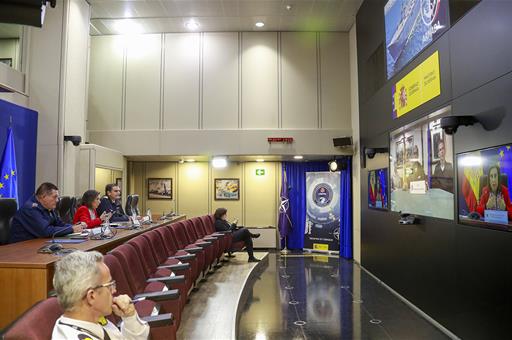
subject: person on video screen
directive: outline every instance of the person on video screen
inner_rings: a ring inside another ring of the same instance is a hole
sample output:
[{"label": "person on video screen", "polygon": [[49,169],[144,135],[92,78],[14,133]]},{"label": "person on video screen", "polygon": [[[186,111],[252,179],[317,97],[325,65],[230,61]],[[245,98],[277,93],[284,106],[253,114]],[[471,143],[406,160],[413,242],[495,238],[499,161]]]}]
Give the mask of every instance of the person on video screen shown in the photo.
[{"label": "person on video screen", "polygon": [[438,188],[444,190],[448,192],[453,193],[453,175],[454,177],[453,169],[453,165],[449,162],[446,161],[446,150],[444,141],[440,140],[438,144],[438,150],[439,162],[435,165],[434,171],[431,183],[431,188]]},{"label": "person on video screen", "polygon": [[485,210],[494,210],[507,211],[509,220],[512,220],[512,205],[507,187],[500,183],[501,173],[498,165],[492,165],[488,171],[488,185],[483,188],[479,203],[477,207],[477,212],[483,217]]}]

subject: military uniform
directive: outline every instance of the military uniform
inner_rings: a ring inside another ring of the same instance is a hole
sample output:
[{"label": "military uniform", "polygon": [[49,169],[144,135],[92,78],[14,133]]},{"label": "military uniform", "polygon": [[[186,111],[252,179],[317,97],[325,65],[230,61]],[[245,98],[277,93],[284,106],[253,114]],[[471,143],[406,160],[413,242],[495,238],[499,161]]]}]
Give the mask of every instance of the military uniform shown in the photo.
[{"label": "military uniform", "polygon": [[101,200],[100,204],[96,210],[99,216],[104,212],[112,212],[112,217],[110,218],[110,222],[121,222],[130,221],[129,217],[125,213],[119,201],[111,201],[108,196],[104,196]]},{"label": "military uniform", "polygon": [[57,215],[55,211],[46,209],[38,202],[35,196],[32,196],[16,213],[12,221],[10,236],[10,243],[18,242],[36,238],[40,238],[65,235],[73,232],[72,225],[64,223]]},{"label": "military uniform", "polygon": [[106,319],[103,323],[95,323],[73,319],[62,316],[56,321],[52,335],[52,340],[120,340],[124,339],[129,340],[142,340],[148,339],[150,328],[147,323],[141,320],[136,314],[132,316],[124,318],[120,330],[112,323]]}]

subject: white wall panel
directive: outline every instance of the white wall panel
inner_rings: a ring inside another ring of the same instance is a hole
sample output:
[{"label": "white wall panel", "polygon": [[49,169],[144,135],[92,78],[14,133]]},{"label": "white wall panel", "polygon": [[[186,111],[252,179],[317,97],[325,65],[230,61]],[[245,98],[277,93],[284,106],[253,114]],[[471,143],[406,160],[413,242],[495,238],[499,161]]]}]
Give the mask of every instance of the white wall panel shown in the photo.
[{"label": "white wall panel", "polygon": [[238,32],[225,32],[223,33],[205,33],[203,43],[203,127],[206,129],[234,129],[238,128],[238,91],[239,87],[238,36]]},{"label": "white wall panel", "polygon": [[351,126],[350,99],[350,83],[349,60],[348,34],[339,32],[320,33],[321,79],[321,123],[323,128],[342,128]]},{"label": "white wall panel", "polygon": [[126,56],[126,69],[125,130],[156,129],[160,128],[161,68],[162,55],[161,46],[162,34],[148,34],[142,35],[127,37]]},{"label": "white wall panel", "polygon": [[88,130],[121,130],[121,125],[122,95],[123,89],[123,45],[121,41],[122,36],[92,36],[91,41],[90,60],[88,117],[87,126]]},{"label": "white wall panel", "polygon": [[282,128],[318,128],[317,73],[317,60],[316,33],[312,32],[281,32],[281,55],[282,77]]},{"label": "white wall panel", "polygon": [[199,71],[200,35],[197,33],[173,33],[165,35],[165,44],[164,99],[164,129],[191,129],[198,128],[199,120]]},{"label": "white wall panel", "polygon": [[241,98],[242,104],[241,108],[242,112],[242,128],[278,128],[278,71],[277,32],[243,32],[242,37],[242,85]]}]

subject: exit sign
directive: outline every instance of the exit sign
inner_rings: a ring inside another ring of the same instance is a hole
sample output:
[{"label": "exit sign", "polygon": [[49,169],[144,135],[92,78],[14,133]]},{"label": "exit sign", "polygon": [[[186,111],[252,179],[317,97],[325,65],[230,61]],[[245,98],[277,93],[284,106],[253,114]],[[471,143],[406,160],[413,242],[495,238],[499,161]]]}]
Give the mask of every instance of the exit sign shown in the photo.
[{"label": "exit sign", "polygon": [[256,176],[264,176],[265,174],[265,169],[256,169]]}]

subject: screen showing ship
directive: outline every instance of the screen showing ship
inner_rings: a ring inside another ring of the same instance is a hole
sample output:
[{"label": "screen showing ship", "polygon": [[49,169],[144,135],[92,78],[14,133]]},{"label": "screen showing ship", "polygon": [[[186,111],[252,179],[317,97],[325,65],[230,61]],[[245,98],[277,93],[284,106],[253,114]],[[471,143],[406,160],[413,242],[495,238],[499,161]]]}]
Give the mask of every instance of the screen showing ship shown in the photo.
[{"label": "screen showing ship", "polygon": [[384,8],[385,16],[386,40],[387,72],[388,80],[398,72],[422,50],[445,31],[449,26],[448,0],[389,0]]}]

